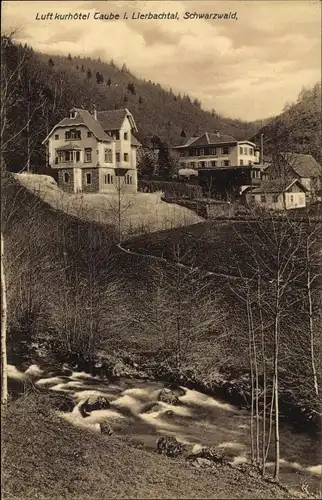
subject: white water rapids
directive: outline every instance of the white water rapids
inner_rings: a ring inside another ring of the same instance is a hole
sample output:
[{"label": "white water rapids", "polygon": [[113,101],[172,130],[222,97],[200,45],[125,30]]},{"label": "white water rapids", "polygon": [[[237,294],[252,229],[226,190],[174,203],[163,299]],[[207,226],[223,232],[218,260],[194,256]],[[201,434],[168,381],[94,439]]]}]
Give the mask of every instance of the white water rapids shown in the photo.
[{"label": "white water rapids", "polygon": [[[177,394],[180,404],[175,406],[158,401],[158,396],[164,385],[160,382],[122,378],[113,383],[83,372],[73,372],[67,375],[62,369],[61,375],[53,377],[43,372],[37,365],[32,365],[23,373],[10,364],[8,376],[12,379],[25,380],[31,376],[36,387],[70,395],[74,399],[75,405],[72,412],[59,412],[60,416],[76,426],[89,429],[95,432],[100,432],[100,423],[108,422],[116,435],[128,436],[144,445],[147,449],[155,450],[158,436],[163,435],[174,436],[194,452],[203,446],[214,446],[225,450],[233,465],[249,461],[249,413],[197,391],[181,387]],[[320,449],[320,444],[306,434],[297,432],[286,425],[281,425],[281,480],[293,487],[298,487],[304,480],[316,491],[318,488],[322,471]],[[79,409],[90,396],[96,395],[106,397],[110,403],[110,409],[93,411],[88,417],[84,418]],[[268,456],[267,469],[272,471],[274,466],[272,449]]]}]

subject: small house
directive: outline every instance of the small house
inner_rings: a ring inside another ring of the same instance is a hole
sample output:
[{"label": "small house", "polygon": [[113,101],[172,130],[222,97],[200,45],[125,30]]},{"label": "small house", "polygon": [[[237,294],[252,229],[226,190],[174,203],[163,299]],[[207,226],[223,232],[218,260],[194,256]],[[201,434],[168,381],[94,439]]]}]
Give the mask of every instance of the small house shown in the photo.
[{"label": "small house", "polygon": [[248,186],[243,192],[243,197],[246,204],[251,207],[256,206],[272,210],[287,210],[306,207],[306,195],[307,189],[297,178],[286,182],[280,179],[274,179],[276,180],[265,181],[256,187]]}]

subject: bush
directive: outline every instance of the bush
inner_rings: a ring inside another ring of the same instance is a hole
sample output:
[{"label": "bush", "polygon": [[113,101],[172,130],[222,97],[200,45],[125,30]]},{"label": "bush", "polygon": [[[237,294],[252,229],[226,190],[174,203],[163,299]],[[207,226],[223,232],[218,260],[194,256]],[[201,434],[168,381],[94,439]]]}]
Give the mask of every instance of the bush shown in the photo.
[{"label": "bush", "polygon": [[139,180],[138,187],[139,191],[150,193],[163,191],[166,199],[180,198],[191,199],[202,198],[202,191],[201,186],[197,185],[175,182],[166,181],[148,180]]}]

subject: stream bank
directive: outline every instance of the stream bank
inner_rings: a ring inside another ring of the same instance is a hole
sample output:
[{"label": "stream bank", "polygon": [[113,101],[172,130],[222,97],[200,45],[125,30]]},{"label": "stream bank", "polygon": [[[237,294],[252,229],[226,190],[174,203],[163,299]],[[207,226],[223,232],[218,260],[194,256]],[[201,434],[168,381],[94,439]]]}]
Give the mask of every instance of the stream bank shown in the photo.
[{"label": "stream bank", "polygon": [[[81,429],[100,433],[102,423],[116,435],[143,450],[155,452],[159,436],[174,438],[189,449],[189,453],[194,453],[204,447],[223,451],[228,459],[231,467],[241,468],[246,474],[255,473],[249,467],[249,412],[245,409],[241,409],[220,399],[182,385],[171,385],[171,399],[160,398],[161,393],[168,389],[169,383],[147,379],[147,373],[139,372],[140,378],[133,378],[134,372],[128,367],[127,376],[119,376],[119,372],[126,370],[120,364],[116,364],[110,377],[73,369],[71,365],[50,367],[41,364],[30,366],[23,371],[11,366],[10,380],[22,380],[28,393],[28,385],[39,394],[54,393],[70,400],[73,404],[58,409],[58,415],[72,425]],[[302,483],[306,481],[312,491],[317,491],[319,486],[319,447],[317,441],[306,434],[296,433],[288,425],[281,425],[281,481],[290,487],[299,490]],[[269,450],[267,469],[268,474],[272,472],[274,467],[273,450]],[[100,399],[107,404],[100,407],[94,406],[89,410],[89,399]],[[97,365],[96,370],[103,369]],[[84,404],[87,409],[84,415]]]}]

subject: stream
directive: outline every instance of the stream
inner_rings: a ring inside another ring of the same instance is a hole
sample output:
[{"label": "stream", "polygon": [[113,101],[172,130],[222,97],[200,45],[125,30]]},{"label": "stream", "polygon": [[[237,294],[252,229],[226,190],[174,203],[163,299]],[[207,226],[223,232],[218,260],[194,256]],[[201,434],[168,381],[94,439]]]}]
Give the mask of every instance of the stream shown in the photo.
[{"label": "stream", "polygon": [[[51,376],[42,371],[37,365],[32,365],[23,373],[10,364],[8,378],[24,381],[30,377],[37,388],[69,394],[76,402],[72,412],[59,412],[60,416],[76,426],[100,432],[100,423],[108,421],[116,436],[126,436],[142,444],[149,450],[156,450],[156,441],[160,435],[174,436],[179,441],[186,444],[191,451],[196,451],[202,446],[214,446],[225,450],[233,465],[249,461],[249,413],[245,410],[241,410],[229,404],[195,390],[179,387],[174,392],[180,401],[180,405],[171,405],[158,401],[158,396],[165,385],[161,382],[124,378],[120,378],[113,382],[82,372],[74,372],[62,370],[61,374]],[[281,461],[280,460],[281,481],[294,488],[299,488],[302,483],[308,484],[310,491],[317,491],[321,480],[322,467],[321,462],[321,446],[319,438],[297,432],[286,423],[282,423],[280,431]],[[110,409],[93,411],[85,419],[79,409],[89,397],[94,395],[106,397],[110,403]],[[268,453],[267,471],[274,472],[273,449]]]}]

